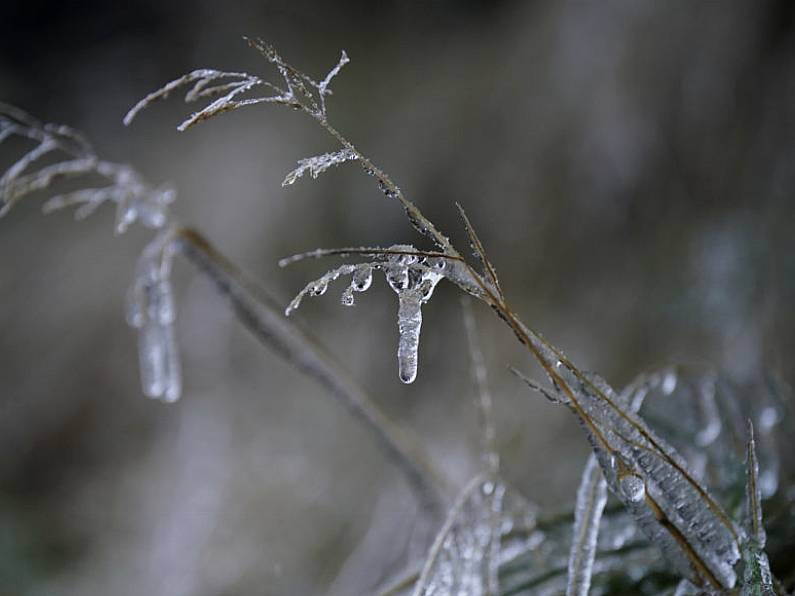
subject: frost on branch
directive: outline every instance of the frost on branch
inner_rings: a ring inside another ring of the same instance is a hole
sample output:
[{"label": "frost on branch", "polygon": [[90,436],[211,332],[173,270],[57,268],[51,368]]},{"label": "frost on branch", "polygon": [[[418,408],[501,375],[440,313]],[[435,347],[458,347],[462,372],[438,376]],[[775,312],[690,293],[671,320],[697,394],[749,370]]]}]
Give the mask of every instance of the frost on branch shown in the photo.
[{"label": "frost on branch", "polygon": [[[326,98],[332,94],[330,83],[350,59],[343,50],[338,62],[321,81],[317,81],[289,65],[272,46],[260,40],[248,40],[250,46],[259,51],[277,70],[281,78],[280,83],[273,83],[255,75],[237,72],[228,72],[211,69],[198,69],[173,80],[140,100],[127,114],[124,119],[125,125],[129,125],[139,112],[158,100],[165,99],[173,92],[188,87],[184,97],[186,102],[208,100],[207,105],[193,114],[179,125],[178,129],[182,131],[219,114],[246,106],[267,103],[287,105],[306,112],[317,119],[325,122],[327,114],[326,107]],[[256,91],[264,91],[263,95],[247,96]]]},{"label": "frost on branch", "polygon": [[138,330],[139,358],[141,382],[144,393],[148,396],[170,402],[176,401],[180,397],[182,384],[180,362],[174,334],[175,309],[173,293],[170,277],[175,246],[170,231],[166,231],[154,239],[144,250],[137,263],[134,282],[129,291],[127,301],[127,322]]},{"label": "frost on branch", "polygon": [[84,188],[51,197],[44,205],[45,214],[68,207],[76,207],[75,218],[82,219],[93,213],[104,202],[116,203],[116,232],[122,234],[135,220],[150,228],[162,228],[168,219],[168,205],[175,199],[175,191],[169,187],[153,188],[146,184],[139,174],[130,166],[100,160],[84,137],[78,132],[66,126],[41,123],[19,109],[0,103],[0,143],[12,136],[28,139],[36,144],[0,176],[0,216],[4,215],[22,198],[37,191],[46,190],[60,180],[80,178],[100,179],[105,183],[97,187]]},{"label": "frost on branch", "polygon": [[349,148],[345,148],[339,151],[302,159],[298,161],[298,167],[293,170],[287,175],[282,183],[282,186],[292,185],[297,179],[301,177],[308,171],[312,178],[314,179],[333,166],[349,161],[357,160],[358,156]]},{"label": "frost on branch", "polygon": [[[328,272],[321,277],[311,282],[294,298],[285,311],[288,316],[299,307],[305,296],[320,296],[326,292],[330,283],[342,276],[351,276],[351,283],[342,293],[341,304],[351,306],[355,303],[354,293],[366,291],[371,286],[373,270],[379,270],[383,272],[389,285],[398,296],[398,322],[399,334],[398,353],[399,377],[405,383],[412,383],[417,376],[419,339],[422,321],[421,306],[430,299],[437,284],[444,277],[454,276],[455,266],[448,266],[449,261],[443,255],[424,253],[409,245],[395,245],[386,249],[373,248],[367,249],[342,249],[335,254],[359,254],[374,259],[367,262],[355,264],[345,264]],[[281,260],[280,265],[284,266],[301,258],[331,254],[326,251],[318,251]]]}]

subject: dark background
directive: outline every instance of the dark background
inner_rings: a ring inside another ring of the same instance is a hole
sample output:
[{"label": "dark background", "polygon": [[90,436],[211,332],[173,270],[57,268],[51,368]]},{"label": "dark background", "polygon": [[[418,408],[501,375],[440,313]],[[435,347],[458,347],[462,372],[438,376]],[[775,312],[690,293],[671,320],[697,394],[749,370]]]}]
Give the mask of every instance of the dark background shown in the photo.
[{"label": "dark background", "polygon": [[[0,11],[0,98],[45,119],[84,129],[104,158],[132,163],[154,183],[171,180],[181,191],[175,209],[180,220],[196,226],[284,303],[325,265],[313,262],[280,271],[277,258],[316,247],[420,242],[401,214],[354,165],[281,189],[280,182],[298,159],[335,148],[310,120],[277,106],[263,106],[228,114],[180,135],[174,128],[192,109],[175,98],[143,114],[129,130],[121,117],[143,95],[184,72],[201,67],[271,73],[240,36],[263,36],[306,72],[321,77],[345,48],[352,60],[335,82],[330,108],[332,122],[390,174],[434,222],[464,245],[453,202],[461,201],[485,243],[515,310],[585,368],[598,371],[617,387],[649,367],[682,362],[719,368],[742,383],[768,368],[792,383],[795,348],[795,67],[794,4],[785,0],[710,2],[308,2],[20,2],[5,0]],[[43,218],[33,198],[0,222],[0,592],[12,594],[359,594],[406,558],[406,528],[416,509],[402,478],[363,429],[320,388],[250,339],[209,284],[188,266],[178,265],[179,331],[186,383],[183,400],[169,407],[139,395],[135,338],[123,321],[123,299],[145,231],[113,237],[111,208],[77,225],[66,212]],[[351,309],[339,308],[335,290],[304,305],[296,318],[338,354],[393,418],[415,431],[440,467],[462,485],[477,467],[477,432],[458,297],[452,287],[441,287],[425,308],[419,379],[407,387],[396,378],[396,299],[381,281]],[[480,306],[477,313],[496,402],[498,438],[506,478],[542,506],[557,511],[571,502],[588,448],[571,416],[525,391],[504,365],[534,370],[506,328]],[[0,148],[0,170],[14,161],[12,147]]]}]

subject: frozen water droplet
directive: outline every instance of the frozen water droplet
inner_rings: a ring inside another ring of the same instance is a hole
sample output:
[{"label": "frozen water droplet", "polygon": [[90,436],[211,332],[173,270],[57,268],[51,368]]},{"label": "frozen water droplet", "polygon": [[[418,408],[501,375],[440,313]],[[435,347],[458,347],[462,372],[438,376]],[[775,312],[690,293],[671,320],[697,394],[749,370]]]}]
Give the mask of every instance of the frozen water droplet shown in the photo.
[{"label": "frozen water droplet", "polygon": [[407,267],[399,265],[390,265],[386,271],[386,275],[387,281],[392,289],[396,292],[399,292],[409,287],[409,271]]},{"label": "frozen water droplet", "polygon": [[372,283],[373,276],[372,269],[370,265],[365,264],[357,266],[353,274],[351,286],[356,292],[363,292],[369,289]]},{"label": "frozen water droplet", "polygon": [[442,271],[446,268],[447,264],[445,259],[438,257],[432,257],[427,260],[427,266],[438,271]]},{"label": "frozen water droplet", "polygon": [[676,388],[677,384],[677,376],[676,372],[672,370],[665,371],[661,389],[664,395],[671,395]]},{"label": "frozen water droplet", "polygon": [[355,301],[354,298],[354,286],[350,286],[344,290],[341,296],[341,304],[344,306],[353,306]]},{"label": "frozen water droplet", "polygon": [[313,284],[308,293],[312,296],[319,296],[324,295],[328,288],[328,282],[324,280],[319,280]]},{"label": "frozen water droplet", "polygon": [[628,500],[634,503],[640,502],[645,496],[645,482],[639,477],[631,473],[620,478],[620,487],[623,494]]}]

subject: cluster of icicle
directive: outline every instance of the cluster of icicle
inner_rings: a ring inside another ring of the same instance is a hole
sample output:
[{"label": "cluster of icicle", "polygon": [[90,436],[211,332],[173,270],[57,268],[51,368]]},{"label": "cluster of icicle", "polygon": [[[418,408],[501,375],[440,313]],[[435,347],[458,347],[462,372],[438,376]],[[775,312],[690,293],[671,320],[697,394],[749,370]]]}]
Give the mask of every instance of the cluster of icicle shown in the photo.
[{"label": "cluster of icicle", "polygon": [[[765,533],[761,513],[761,502],[778,492],[781,444],[776,430],[785,427],[785,408],[780,399],[784,387],[776,388],[767,383],[740,391],[716,374],[667,369],[641,376],[614,398],[629,414],[639,412],[665,429],[668,449],[682,452],[680,462],[700,484],[708,480],[715,497],[727,502],[744,491],[747,495],[745,508],[731,510],[738,541],[728,547],[712,521],[701,511],[703,498],[682,490],[678,479],[665,486],[672,474],[662,465],[649,465],[647,477],[625,474],[613,484],[605,478],[598,456],[591,456],[584,469],[572,521],[561,515],[545,517],[512,489],[495,479],[481,477],[466,487],[454,504],[414,587],[414,595],[561,594],[572,596],[604,591],[607,584],[623,586],[624,593],[641,593],[640,584],[650,577],[667,578],[656,591],[645,583],[643,593],[670,594],[673,585],[677,594],[720,594],[737,588],[742,595],[772,595],[777,593],[765,549]],[[643,502],[649,492],[659,500],[661,512],[677,509],[692,522],[681,526],[682,539],[704,550],[704,559],[717,568],[729,588],[711,586],[678,565],[679,560],[657,531],[638,523],[637,509],[626,504]],[[608,486],[623,506],[608,507]],[[498,569],[498,590],[488,590],[495,565]],[[683,579],[675,581],[671,568]],[[658,556],[661,548],[668,561]]]},{"label": "cluster of icicle", "polygon": [[[0,103],[0,143],[14,135],[30,140],[35,145],[5,171],[0,180],[0,217],[21,199],[37,191],[47,190],[59,180],[90,176],[105,181],[103,186],[84,188],[53,196],[45,202],[43,209],[47,213],[76,206],[75,217],[83,220],[104,203],[116,204],[116,233],[123,233],[136,221],[149,229],[162,230],[170,223],[169,206],[177,195],[171,187],[152,188],[131,166],[101,160],[88,142],[80,133],[66,126],[41,123],[23,111]],[[175,312],[170,280],[172,254],[171,233],[164,230],[145,249],[139,261],[129,301],[127,319],[131,325],[139,329],[139,348],[142,385],[145,394],[171,401],[178,399],[181,391],[180,367],[173,331]],[[41,163],[46,157],[49,161],[45,166]]]},{"label": "cluster of icicle", "polygon": [[[405,383],[412,383],[417,377],[419,340],[422,322],[422,305],[430,299],[437,284],[445,277],[455,274],[456,267],[441,256],[425,256],[411,245],[395,245],[385,249],[356,249],[356,253],[366,255],[374,260],[355,264],[345,264],[329,271],[321,277],[307,284],[288,306],[285,312],[288,316],[298,308],[305,296],[320,296],[326,292],[330,283],[342,276],[351,276],[351,284],[342,292],[341,303],[346,306],[354,306],[355,293],[363,292],[371,287],[374,270],[382,270],[389,285],[398,297],[398,327],[399,331],[398,354],[399,378]],[[282,266],[307,256],[321,256],[323,250],[281,260]]]}]

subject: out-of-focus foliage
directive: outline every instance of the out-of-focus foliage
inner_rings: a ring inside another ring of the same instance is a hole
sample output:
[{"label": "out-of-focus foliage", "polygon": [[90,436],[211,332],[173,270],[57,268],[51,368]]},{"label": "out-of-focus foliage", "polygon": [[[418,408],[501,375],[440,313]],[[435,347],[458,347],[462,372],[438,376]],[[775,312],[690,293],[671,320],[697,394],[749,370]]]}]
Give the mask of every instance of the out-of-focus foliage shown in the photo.
[{"label": "out-of-focus foliage", "polygon": [[[551,3],[381,8],[352,14],[301,3],[244,6],[218,20],[216,6],[141,5],[133,12],[47,10],[47,19],[29,17],[36,3],[7,7],[0,76],[4,99],[85,129],[110,158],[136,163],[152,179],[174,179],[182,193],[181,220],[207,222],[209,235],[251,270],[259,271],[285,303],[304,277],[275,270],[277,257],[311,246],[402,242],[405,225],[342,167],[319,184],[275,191],[297,157],[327,150],[288,118],[241,112],[180,140],[162,133],[173,112],[129,134],[115,126],[125,109],[146,91],[202,62],[255,69],[233,42],[241,32],[263,34],[324,73],[328,55],[345,46],[358,67],[336,81],[338,125],[389,169],[439,226],[453,231],[453,201],[465,203],[515,306],[583,365],[620,381],[661,361],[713,362],[746,389],[760,370],[776,370],[791,382],[793,273],[792,208],[793,179],[792,11],[784,1],[681,8],[653,2],[575,8]],[[181,323],[192,406],[164,412],[138,399],[128,333],[118,323],[123,290],[137,246],[109,242],[102,221],[83,223],[79,232],[21,206],[4,221],[0,240],[2,301],[2,518],[14,520],[3,546],[13,587],[56,593],[188,593],[250,592],[267,583],[277,593],[358,592],[378,583],[418,541],[411,538],[409,499],[351,420],[302,380],[248,344],[201,281],[186,294]],[[373,336],[395,333],[374,299],[357,305],[356,313],[301,312],[305,322],[327,337],[392,413],[427,437],[433,453],[462,485],[476,467],[460,397],[466,384],[457,311],[441,291],[427,309],[420,376],[409,394],[391,384],[394,342]],[[585,457],[584,444],[562,409],[530,401],[513,380],[493,374],[503,476],[547,510],[564,496],[572,502]],[[791,583],[791,535],[787,449],[774,448],[782,457],[778,491],[764,503],[773,574]],[[618,569],[638,556],[644,577],[598,571],[612,560],[597,553],[593,589],[650,593],[675,581],[653,554],[629,547],[613,562]],[[712,455],[708,423],[682,442],[644,410],[641,415],[698,470],[698,445]],[[487,330],[485,349],[494,372],[518,357],[511,339]],[[734,473],[731,464],[704,481],[731,515],[745,495],[724,493]],[[541,548],[559,552],[557,580],[564,583],[568,548],[549,525]],[[762,491],[770,479],[760,419],[755,421]],[[532,573],[536,565],[520,563],[501,572]],[[3,171],[19,151],[0,152]],[[741,420],[739,439],[739,465],[747,437]],[[607,504],[603,526],[617,513]],[[370,549],[354,548],[367,536]]]}]

